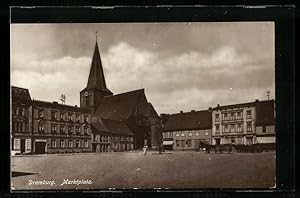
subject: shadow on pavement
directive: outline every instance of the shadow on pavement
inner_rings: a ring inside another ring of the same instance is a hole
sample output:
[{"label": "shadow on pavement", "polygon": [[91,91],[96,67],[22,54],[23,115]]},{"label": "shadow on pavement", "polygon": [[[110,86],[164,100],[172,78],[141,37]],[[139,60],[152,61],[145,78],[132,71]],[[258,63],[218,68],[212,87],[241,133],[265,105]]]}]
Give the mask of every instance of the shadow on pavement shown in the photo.
[{"label": "shadow on pavement", "polygon": [[38,174],[36,173],[22,172],[13,171],[12,172],[12,177],[17,177],[22,176],[31,175]]}]

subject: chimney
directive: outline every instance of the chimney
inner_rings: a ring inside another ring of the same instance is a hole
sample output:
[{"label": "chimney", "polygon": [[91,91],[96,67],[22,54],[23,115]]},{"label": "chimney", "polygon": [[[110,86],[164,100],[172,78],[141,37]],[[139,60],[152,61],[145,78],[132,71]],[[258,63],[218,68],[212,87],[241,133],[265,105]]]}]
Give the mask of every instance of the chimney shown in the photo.
[{"label": "chimney", "polygon": [[53,101],[53,104],[58,104],[58,102],[57,101]]},{"label": "chimney", "polygon": [[207,108],[210,110],[212,110],[212,107]]},{"label": "chimney", "polygon": [[74,106],[77,107],[77,105]]},{"label": "chimney", "polygon": [[183,113],[183,111],[180,111],[180,113]]},{"label": "chimney", "polygon": [[255,102],[259,102],[258,98],[257,100],[256,98]]},{"label": "chimney", "polygon": [[220,107],[220,104],[217,104],[217,107]]},{"label": "chimney", "polygon": [[191,112],[195,112],[195,110],[191,110]]}]

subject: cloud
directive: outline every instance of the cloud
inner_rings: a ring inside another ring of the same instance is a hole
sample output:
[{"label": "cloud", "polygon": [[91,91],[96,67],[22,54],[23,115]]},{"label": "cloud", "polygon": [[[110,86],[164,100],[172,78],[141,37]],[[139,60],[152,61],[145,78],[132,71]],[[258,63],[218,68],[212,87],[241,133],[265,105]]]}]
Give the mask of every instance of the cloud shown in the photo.
[{"label": "cloud", "polygon": [[[252,101],[256,98],[263,99],[265,90],[271,89],[274,97],[275,78],[274,57],[272,49],[265,53],[268,46],[265,42],[263,50],[256,49],[247,50],[236,44],[239,39],[235,39],[232,43],[226,42],[215,33],[212,39],[192,39],[188,37],[179,42],[174,42],[170,45],[163,39],[158,37],[150,42],[153,36],[149,36],[145,42],[141,41],[135,43],[134,29],[127,28],[134,39],[129,42],[124,39],[115,39],[111,44],[104,47],[100,43],[100,52],[108,88],[112,90],[115,94],[136,89],[145,88],[147,97],[159,113],[166,113],[204,109],[217,104],[227,104],[247,102]],[[79,93],[86,85],[91,62],[92,51],[93,47],[84,45],[92,42],[88,41],[83,44],[76,41],[72,44],[73,39],[58,39],[63,46],[59,46],[51,36],[53,34],[47,34],[38,38],[47,41],[46,36],[50,40],[46,46],[50,46],[49,51],[41,49],[41,43],[25,51],[23,45],[31,42],[14,42],[14,50],[12,54],[12,85],[29,88],[31,95],[36,99],[51,101],[59,99],[60,94],[66,94],[68,104],[79,105]],[[215,40],[208,51],[204,46],[199,47],[199,42],[208,45],[208,40]],[[178,28],[175,24],[167,31],[170,35],[172,28]],[[243,41],[243,46],[248,49],[247,41]],[[194,37],[198,36],[200,32],[194,32]],[[209,30],[204,38],[209,38]],[[183,42],[187,40],[191,40],[187,45]],[[73,49],[75,44],[80,50]],[[170,39],[165,32],[166,40]],[[251,46],[255,46],[253,38]],[[75,37],[81,37],[78,32]],[[180,50],[175,50],[176,44]],[[64,29],[65,34],[70,30]],[[159,29],[150,29],[154,32]],[[55,37],[59,36],[56,30]],[[33,34],[27,34],[28,38]],[[66,46],[73,46],[72,49]],[[182,31],[180,35],[185,35]],[[151,47],[146,46],[151,43]],[[142,32],[138,35],[143,36]]]}]

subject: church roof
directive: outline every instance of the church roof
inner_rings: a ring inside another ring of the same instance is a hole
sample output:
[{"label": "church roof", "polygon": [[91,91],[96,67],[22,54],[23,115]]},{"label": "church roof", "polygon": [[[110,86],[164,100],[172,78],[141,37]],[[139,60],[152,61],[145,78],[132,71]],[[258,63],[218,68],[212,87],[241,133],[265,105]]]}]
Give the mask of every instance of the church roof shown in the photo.
[{"label": "church roof", "polygon": [[142,112],[140,111],[145,111],[143,106],[141,109],[137,109],[140,99],[144,98],[145,99],[144,89],[138,89],[140,90],[136,90],[128,92],[110,96],[107,96],[103,98],[101,103],[100,104],[97,108],[95,114],[96,117],[115,120],[125,120],[127,119],[137,111]]},{"label": "church roof", "polygon": [[91,126],[99,132],[104,132],[117,134],[126,135],[133,135],[132,131],[126,126],[126,124],[120,121],[106,119],[100,118],[102,119],[94,118],[91,121]]},{"label": "church roof", "polygon": [[197,111],[189,112],[174,114],[170,114],[168,120],[165,125],[163,131],[168,131],[183,130],[202,129],[209,129],[213,126],[211,125],[212,121],[212,116],[211,111],[207,110],[203,110],[205,111]]},{"label": "church roof", "polygon": [[96,42],[92,60],[89,76],[87,85],[86,89],[98,89],[103,91],[112,92],[108,89],[107,89],[105,80],[104,73],[100,56],[99,48],[98,47],[98,43]]}]

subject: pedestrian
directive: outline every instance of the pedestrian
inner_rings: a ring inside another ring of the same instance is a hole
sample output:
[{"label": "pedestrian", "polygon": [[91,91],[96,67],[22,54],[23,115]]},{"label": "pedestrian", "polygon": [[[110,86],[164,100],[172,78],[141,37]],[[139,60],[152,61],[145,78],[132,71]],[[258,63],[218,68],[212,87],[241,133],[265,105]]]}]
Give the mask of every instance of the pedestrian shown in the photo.
[{"label": "pedestrian", "polygon": [[147,146],[145,146],[143,147],[144,157],[147,153]]}]

